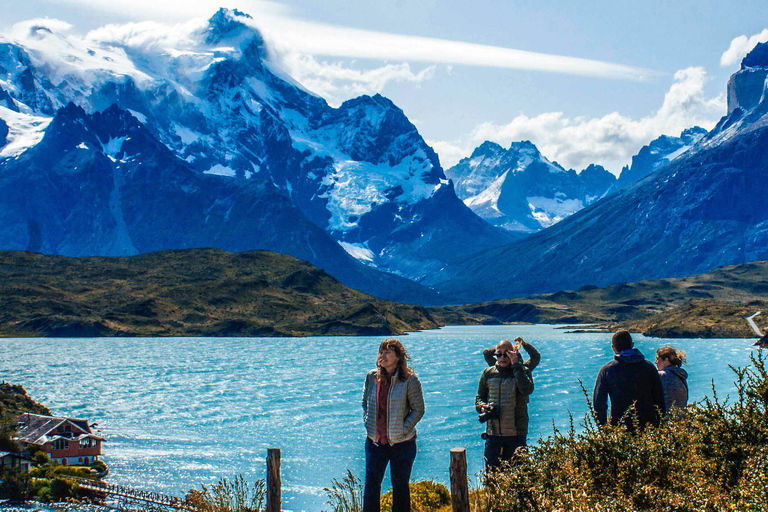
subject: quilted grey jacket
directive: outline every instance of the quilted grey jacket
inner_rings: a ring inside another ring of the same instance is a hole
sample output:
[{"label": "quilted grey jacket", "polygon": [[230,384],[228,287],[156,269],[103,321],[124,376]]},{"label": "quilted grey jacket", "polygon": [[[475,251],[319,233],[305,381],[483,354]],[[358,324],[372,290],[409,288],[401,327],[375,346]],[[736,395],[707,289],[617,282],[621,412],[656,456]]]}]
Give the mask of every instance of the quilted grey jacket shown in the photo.
[{"label": "quilted grey jacket", "polygon": [[[387,435],[390,445],[412,439],[416,436],[416,423],[424,416],[425,409],[420,380],[413,374],[405,381],[400,381],[398,373],[394,374],[388,397],[388,430]],[[376,429],[377,405],[376,394],[377,388],[376,369],[369,371],[366,377],[362,399],[363,415],[368,437],[372,440],[376,440]]]},{"label": "quilted grey jacket", "polygon": [[533,383],[530,372],[520,362],[506,367],[493,366],[485,369],[479,383],[475,402],[477,411],[481,412],[483,406],[494,403],[500,412],[500,417],[488,420],[486,424],[486,434],[497,436],[512,436],[525,433],[518,428],[516,420],[517,401],[519,396],[527,397],[533,390]]}]

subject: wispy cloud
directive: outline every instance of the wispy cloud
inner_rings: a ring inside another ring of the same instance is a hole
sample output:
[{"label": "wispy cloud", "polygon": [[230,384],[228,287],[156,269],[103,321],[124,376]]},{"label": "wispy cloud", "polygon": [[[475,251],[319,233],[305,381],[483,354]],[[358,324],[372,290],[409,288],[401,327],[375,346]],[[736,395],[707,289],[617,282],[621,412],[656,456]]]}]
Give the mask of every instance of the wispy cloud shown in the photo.
[{"label": "wispy cloud", "polygon": [[458,41],[364,30],[301,20],[287,9],[274,2],[262,0],[188,0],[184,2],[148,0],[57,0],[122,13],[133,18],[141,17],[186,19],[212,15],[220,6],[237,7],[253,15],[254,22],[281,54],[292,52],[314,56],[375,59],[411,63],[420,62],[517,69],[581,75],[620,80],[644,81],[658,74],[653,71],[636,67],[583,58],[557,55]]},{"label": "wispy cloud", "polygon": [[368,69],[352,67],[355,63],[348,66],[340,62],[332,62],[317,59],[313,56],[293,52],[280,58],[281,67],[287,71],[289,75],[308,89],[318,94],[327,100],[332,106],[337,106],[347,99],[364,94],[372,95],[383,92],[387,84],[391,82],[406,82],[416,84],[420,84],[434,76],[435,66],[429,66],[417,72],[412,71],[409,63],[389,64]]},{"label": "wispy cloud", "polygon": [[742,35],[737,37],[732,40],[728,49],[722,54],[720,62],[721,66],[728,67],[738,63],[759,43],[768,42],[768,29],[764,29],[760,33],[750,36]]},{"label": "wispy cloud", "polygon": [[682,130],[696,125],[711,129],[719,118],[725,114],[726,102],[723,93],[713,98],[705,98],[704,85],[707,80],[706,71],[700,67],[692,67],[677,71],[661,106],[653,115],[636,120],[614,111],[601,117],[568,117],[561,112],[550,112],[531,117],[521,114],[505,124],[485,123],[478,125],[464,141],[427,141],[437,150],[444,168],[454,165],[459,159],[470,155],[473,149],[485,140],[491,140],[507,146],[513,141],[530,140],[551,160],[555,160],[565,167],[580,170],[594,162],[617,174],[624,165],[629,164],[633,155],[644,145],[663,134],[678,136]]},{"label": "wispy cloud", "polygon": [[529,70],[590,76],[620,80],[645,81],[658,74],[653,71],[630,66],[580,58],[525,51],[515,49],[434,38],[379,32],[307,22],[286,18],[275,18],[268,24],[261,24],[260,28],[279,50],[297,52],[306,54],[338,57],[379,59],[394,61],[434,63]]}]

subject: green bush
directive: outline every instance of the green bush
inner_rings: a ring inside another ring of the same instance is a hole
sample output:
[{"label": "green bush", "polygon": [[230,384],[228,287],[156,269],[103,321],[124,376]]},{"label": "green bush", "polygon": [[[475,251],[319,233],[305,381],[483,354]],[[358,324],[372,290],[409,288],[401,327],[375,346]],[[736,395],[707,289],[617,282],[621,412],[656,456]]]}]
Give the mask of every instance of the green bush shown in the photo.
[{"label": "green bush", "polygon": [[36,466],[42,466],[47,464],[51,462],[48,456],[45,452],[41,451],[37,451],[33,456],[33,461]]},{"label": "green bush", "polygon": [[31,488],[31,479],[28,473],[24,472],[18,467],[4,467],[0,473],[0,499],[6,499],[12,501],[24,501],[30,496]]},{"label": "green bush", "polygon": [[485,489],[480,492],[480,509],[496,512],[512,511],[579,510],[687,511],[768,510],[768,409],[768,378],[765,354],[761,351],[752,356],[752,365],[744,369],[734,369],[738,394],[732,403],[721,402],[713,391],[713,397],[688,408],[683,418],[664,422],[657,428],[650,427],[640,434],[633,434],[621,427],[597,426],[592,417],[586,417],[582,431],[577,433],[572,425],[568,432],[557,431],[518,458],[514,464],[487,476]]},{"label": "green bush", "polygon": [[[363,508],[363,482],[356,477],[349,469],[346,476],[341,480],[333,479],[331,488],[325,488],[331,512],[361,512]],[[451,509],[446,507],[451,504],[450,491],[443,485],[432,481],[425,480],[410,483],[411,502],[412,512],[434,512]],[[392,504],[392,490],[380,497],[381,512],[391,512]]]},{"label": "green bush", "polygon": [[101,460],[96,460],[91,464],[91,468],[95,469],[99,473],[103,472],[107,470],[107,465]]},{"label": "green bush", "polygon": [[[445,485],[440,484],[433,481],[424,480],[410,483],[411,506],[413,512],[430,512],[437,511],[451,504],[451,497],[450,492]],[[391,512],[392,506],[392,490],[390,490],[381,497],[381,512]]]},{"label": "green bush", "polygon": [[50,492],[52,501],[61,501],[67,498],[74,498],[78,496],[79,486],[75,483],[64,478],[56,477],[50,483]]}]

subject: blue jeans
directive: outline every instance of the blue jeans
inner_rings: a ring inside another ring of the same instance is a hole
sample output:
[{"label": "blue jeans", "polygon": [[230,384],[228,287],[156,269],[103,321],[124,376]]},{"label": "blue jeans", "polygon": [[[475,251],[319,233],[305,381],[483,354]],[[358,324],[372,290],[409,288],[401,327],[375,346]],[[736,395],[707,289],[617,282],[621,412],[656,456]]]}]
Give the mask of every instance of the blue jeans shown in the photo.
[{"label": "blue jeans", "polygon": [[486,465],[486,469],[493,467],[498,467],[502,461],[508,461],[512,459],[515,449],[522,446],[526,446],[526,434],[514,436],[495,436],[491,435],[487,436],[486,441],[484,455]]},{"label": "blue jeans", "polygon": [[373,442],[370,438],[366,438],[365,451],[366,461],[363,506],[363,512],[380,512],[381,485],[386,471],[387,464],[389,464],[393,493],[392,512],[410,512],[410,493],[409,484],[411,472],[417,451],[415,439],[391,445],[379,445]]}]

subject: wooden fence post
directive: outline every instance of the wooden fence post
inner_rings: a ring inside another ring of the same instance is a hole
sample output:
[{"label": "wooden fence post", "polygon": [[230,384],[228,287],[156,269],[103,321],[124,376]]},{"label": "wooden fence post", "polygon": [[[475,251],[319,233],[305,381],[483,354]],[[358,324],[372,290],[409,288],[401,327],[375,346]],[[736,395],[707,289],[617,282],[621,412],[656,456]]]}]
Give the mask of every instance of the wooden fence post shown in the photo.
[{"label": "wooden fence post", "polygon": [[267,456],[267,474],[266,483],[267,489],[266,512],[281,512],[281,480],[280,471],[281,451],[277,448],[269,448]]},{"label": "wooden fence post", "polygon": [[454,448],[450,450],[450,471],[452,512],[470,512],[467,471],[466,450],[463,448]]}]

